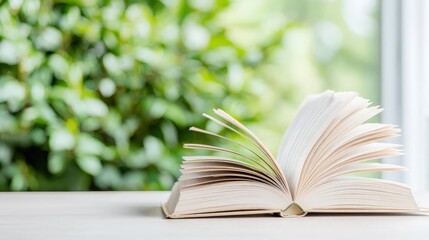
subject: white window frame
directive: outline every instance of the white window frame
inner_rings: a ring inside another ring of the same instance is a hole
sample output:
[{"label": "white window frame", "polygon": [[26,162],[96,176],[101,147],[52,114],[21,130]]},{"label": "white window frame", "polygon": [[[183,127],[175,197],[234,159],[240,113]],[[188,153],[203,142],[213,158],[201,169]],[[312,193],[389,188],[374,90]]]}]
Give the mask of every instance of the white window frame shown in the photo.
[{"label": "white window frame", "polygon": [[383,178],[407,183],[415,192],[423,192],[428,191],[429,181],[429,160],[428,156],[429,138],[428,124],[429,120],[429,21],[429,1],[421,0],[409,0],[403,1],[397,0],[381,1],[381,103],[385,110],[382,116],[382,121],[386,123],[395,123],[403,129],[402,135],[396,142],[403,144],[405,155],[390,159],[386,159],[385,162],[405,165],[409,171],[401,172],[389,172],[383,173]]}]

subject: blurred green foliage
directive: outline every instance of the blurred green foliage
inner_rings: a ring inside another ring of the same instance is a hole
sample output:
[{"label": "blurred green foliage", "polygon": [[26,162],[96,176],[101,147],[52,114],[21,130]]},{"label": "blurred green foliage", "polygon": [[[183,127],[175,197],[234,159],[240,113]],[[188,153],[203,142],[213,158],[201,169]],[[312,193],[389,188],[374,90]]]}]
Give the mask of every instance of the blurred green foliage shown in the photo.
[{"label": "blurred green foliage", "polygon": [[51,0],[47,1],[31,0],[0,1],[0,190],[148,190],[169,189],[179,174],[183,143],[195,141],[196,135],[187,133],[191,125],[218,130],[201,117],[202,113],[218,107],[236,116],[258,134],[274,151],[282,133],[305,95],[329,88],[337,90],[355,90],[377,101],[377,45],[376,22],[376,1],[362,10],[367,21],[366,33],[353,32],[353,25],[347,24],[347,3],[336,1],[319,1],[314,8],[312,1],[280,1],[173,0],[155,1]]}]

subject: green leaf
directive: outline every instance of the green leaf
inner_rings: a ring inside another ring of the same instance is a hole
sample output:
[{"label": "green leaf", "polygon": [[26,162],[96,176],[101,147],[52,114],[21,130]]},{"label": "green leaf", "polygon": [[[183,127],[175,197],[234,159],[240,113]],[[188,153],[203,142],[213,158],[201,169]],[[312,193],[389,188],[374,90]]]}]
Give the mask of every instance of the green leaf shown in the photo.
[{"label": "green leaf", "polygon": [[164,148],[163,143],[158,139],[152,136],[147,136],[144,140],[144,146],[146,153],[146,157],[151,161],[155,161],[159,160]]},{"label": "green leaf", "polygon": [[110,165],[108,165],[104,167],[103,168],[99,175],[96,177],[95,182],[100,188],[105,189],[110,188],[117,189],[121,189],[122,183],[121,173],[120,172],[117,167]]},{"label": "green leaf", "polygon": [[37,47],[38,48],[42,50],[49,51],[53,51],[59,48],[63,40],[61,32],[57,29],[52,27],[47,27],[49,28],[44,29],[42,33],[35,39],[35,43]]},{"label": "green leaf", "polygon": [[27,188],[27,184],[23,175],[19,174],[17,175],[15,175],[12,179],[11,185],[11,189],[14,191],[22,191],[26,189]]},{"label": "green leaf", "polygon": [[48,160],[48,170],[53,174],[57,174],[63,171],[66,165],[67,160],[65,154],[60,152],[53,152],[49,155]]},{"label": "green leaf", "polygon": [[105,147],[103,143],[89,134],[81,134],[78,139],[78,142],[76,148],[76,152],[78,156],[87,155],[101,155]]},{"label": "green leaf", "polygon": [[26,90],[22,83],[9,76],[4,76],[0,77],[0,104],[1,102],[10,101],[23,101],[26,95]]},{"label": "green leaf", "polygon": [[4,165],[6,165],[10,163],[12,159],[12,151],[10,147],[8,145],[0,143],[0,163]]},{"label": "green leaf", "polygon": [[101,169],[102,169],[102,165],[100,161],[97,157],[93,156],[80,156],[82,157],[77,157],[76,161],[77,161],[78,166],[85,172],[89,174],[94,176],[100,173]]},{"label": "green leaf", "polygon": [[72,150],[75,144],[75,139],[72,133],[64,129],[58,129],[53,132],[50,137],[49,142],[50,150],[51,148],[53,151]]}]

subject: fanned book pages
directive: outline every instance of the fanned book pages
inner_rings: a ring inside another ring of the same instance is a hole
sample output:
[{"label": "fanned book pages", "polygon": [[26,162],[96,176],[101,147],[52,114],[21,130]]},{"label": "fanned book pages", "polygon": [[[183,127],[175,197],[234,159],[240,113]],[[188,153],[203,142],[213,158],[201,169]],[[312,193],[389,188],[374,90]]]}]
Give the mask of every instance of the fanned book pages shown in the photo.
[{"label": "fanned book pages", "polygon": [[[311,96],[304,101],[282,139],[276,160],[267,148],[251,131],[225,112],[219,109],[213,111],[217,116],[203,115],[210,120],[231,132],[233,136],[224,136],[210,131],[193,127],[189,130],[220,139],[218,146],[197,143],[193,144],[184,144],[186,148],[201,150],[206,154],[184,157],[181,169],[182,174],[173,187],[170,197],[162,207],[168,218],[182,218],[274,213],[284,217],[293,216],[303,216],[309,212],[362,213],[416,212],[420,211],[408,187],[401,184],[380,179],[350,176],[350,173],[361,172],[403,170],[401,166],[376,163],[367,161],[402,154],[397,145],[380,141],[397,136],[400,131],[395,125],[364,122],[383,111],[377,106],[371,106],[370,102],[353,92],[339,92],[327,91],[322,94]],[[230,143],[224,146],[222,142]]]}]

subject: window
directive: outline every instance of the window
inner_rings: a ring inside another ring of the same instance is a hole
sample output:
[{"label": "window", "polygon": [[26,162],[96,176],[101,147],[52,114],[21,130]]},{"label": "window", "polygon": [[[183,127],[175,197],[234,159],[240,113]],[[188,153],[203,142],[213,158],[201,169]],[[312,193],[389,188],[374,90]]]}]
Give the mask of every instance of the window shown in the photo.
[{"label": "window", "polygon": [[429,110],[428,106],[429,98],[429,15],[429,2],[421,0],[414,0],[410,1],[383,1],[381,8],[381,46],[382,50],[381,63],[382,82],[381,101],[384,108],[383,121],[395,123],[401,126],[403,130],[402,137],[396,141],[404,145],[405,155],[394,159],[387,159],[386,162],[392,162],[404,164],[410,171],[394,173],[382,173],[385,179],[397,180],[409,184],[413,190],[418,192],[428,190],[429,178],[428,150],[429,142]]}]

